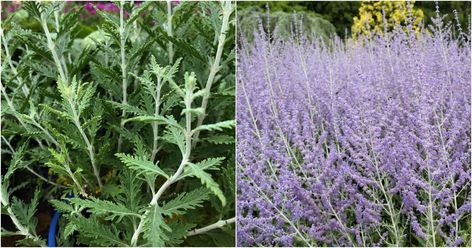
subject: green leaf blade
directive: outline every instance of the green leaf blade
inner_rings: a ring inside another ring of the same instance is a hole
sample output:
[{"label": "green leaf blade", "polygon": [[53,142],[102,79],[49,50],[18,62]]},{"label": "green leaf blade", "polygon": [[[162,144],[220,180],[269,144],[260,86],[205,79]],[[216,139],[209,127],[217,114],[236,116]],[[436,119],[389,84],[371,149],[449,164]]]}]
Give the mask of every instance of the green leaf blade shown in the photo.
[{"label": "green leaf blade", "polygon": [[190,164],[185,168],[190,172],[189,176],[194,176],[200,179],[202,183],[203,184],[217,196],[220,200],[223,206],[226,205],[226,199],[218,184],[213,180],[210,174],[206,172],[200,167],[194,164]]},{"label": "green leaf blade", "polygon": [[206,130],[207,131],[221,131],[224,129],[230,129],[234,127],[235,125],[235,121],[233,120],[226,120],[228,121],[224,121],[212,124],[201,125],[194,129],[192,132],[202,131]]},{"label": "green leaf blade", "polygon": [[144,173],[150,175],[159,175],[163,176],[168,179],[170,177],[165,172],[152,162],[148,160],[141,158],[121,153],[116,153],[118,154],[115,154],[124,164],[128,166],[132,169],[138,171],[139,174]]},{"label": "green leaf blade", "polygon": [[208,188],[201,188],[197,189],[190,192],[185,192],[180,194],[173,199],[166,203],[162,207],[162,211],[163,215],[171,216],[175,214],[180,215],[185,213],[185,210],[194,209],[197,207],[201,207],[203,202],[209,199],[209,192]]}]

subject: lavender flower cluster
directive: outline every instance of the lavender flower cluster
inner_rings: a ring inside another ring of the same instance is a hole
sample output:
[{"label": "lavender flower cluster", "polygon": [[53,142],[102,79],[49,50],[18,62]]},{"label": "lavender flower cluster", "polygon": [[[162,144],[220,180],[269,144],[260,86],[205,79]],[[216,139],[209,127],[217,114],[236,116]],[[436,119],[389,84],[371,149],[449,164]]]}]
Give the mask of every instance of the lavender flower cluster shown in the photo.
[{"label": "lavender flower cluster", "polygon": [[238,246],[465,246],[470,245],[471,165],[471,58],[470,33],[455,32],[438,17],[434,26],[417,33],[407,28],[399,28],[387,33],[345,41],[335,39],[330,43],[297,39],[283,41],[265,34],[256,35],[254,43],[241,42],[238,61],[237,123],[238,207]]}]

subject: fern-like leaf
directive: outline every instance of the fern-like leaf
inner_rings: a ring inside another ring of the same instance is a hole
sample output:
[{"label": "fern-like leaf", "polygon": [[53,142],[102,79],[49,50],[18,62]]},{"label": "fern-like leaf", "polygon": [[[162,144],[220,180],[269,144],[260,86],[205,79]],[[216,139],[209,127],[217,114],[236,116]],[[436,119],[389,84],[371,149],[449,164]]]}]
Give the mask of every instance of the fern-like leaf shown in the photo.
[{"label": "fern-like leaf", "polygon": [[168,127],[166,131],[164,136],[162,138],[167,141],[178,146],[182,154],[186,153],[185,152],[186,147],[185,146],[185,134],[181,131],[183,130],[173,127]]},{"label": "fern-like leaf", "polygon": [[165,116],[167,117],[161,116],[149,116],[143,115],[145,116],[138,116],[126,119],[124,122],[125,123],[134,121],[139,122],[145,122],[147,123],[156,122],[160,124],[167,124],[167,125],[182,129],[182,127],[170,116]]},{"label": "fern-like leaf", "polygon": [[139,217],[140,215],[127,208],[123,205],[119,203],[115,203],[108,201],[95,198],[86,199],[86,200],[78,198],[73,198],[69,201],[82,207],[89,208],[88,212],[99,215],[105,215],[110,214],[104,219],[108,220],[112,220],[116,218],[120,221],[124,216],[135,216]]},{"label": "fern-like leaf", "polygon": [[203,184],[215,194],[220,200],[223,206],[226,205],[226,200],[224,195],[219,186],[212,178],[210,174],[206,172],[200,167],[194,164],[191,164],[187,165],[186,169],[189,173],[189,176],[194,176],[200,179],[202,183]]},{"label": "fern-like leaf", "polygon": [[125,243],[119,238],[119,233],[113,225],[105,225],[99,222],[96,218],[92,217],[88,218],[80,217],[75,217],[71,216],[70,220],[76,227],[79,232],[78,237],[78,243],[95,246],[107,246],[111,247],[116,246],[129,246]]},{"label": "fern-like leaf", "polygon": [[113,105],[113,107],[120,108],[120,109],[125,111],[129,113],[132,113],[140,115],[145,115],[147,114],[146,111],[142,110],[139,108],[138,107],[127,104],[120,103],[112,101],[106,101],[109,103]]},{"label": "fern-like leaf", "polygon": [[[218,170],[217,165],[218,167],[221,163],[225,158],[226,157],[218,157],[216,158],[212,158],[206,159],[197,163],[194,163],[195,166],[202,170]],[[178,178],[177,180],[180,180],[184,178],[192,175],[192,171],[188,170],[185,170]]]},{"label": "fern-like leaf", "polygon": [[11,207],[14,213],[18,220],[21,224],[29,229],[31,233],[35,234],[35,230],[37,225],[37,219],[35,215],[39,201],[39,192],[40,191],[36,190],[30,204],[26,204],[21,200],[15,197],[12,198],[12,200]]},{"label": "fern-like leaf", "polygon": [[150,175],[159,175],[163,176],[168,179],[169,177],[165,172],[152,162],[148,160],[121,153],[116,153],[118,154],[115,154],[121,161],[131,169],[136,170],[139,174],[144,173]]},{"label": "fern-like leaf", "polygon": [[60,200],[52,199],[53,200],[49,200],[49,201],[53,206],[56,210],[62,213],[69,213],[74,212],[74,208],[69,204],[68,204],[65,202]]},{"label": "fern-like leaf", "polygon": [[185,210],[194,209],[197,207],[201,207],[203,202],[209,198],[209,190],[206,188],[200,188],[189,192],[185,192],[180,194],[173,199],[166,203],[162,207],[162,212],[164,215],[171,216],[174,214],[179,215],[184,214]]},{"label": "fern-like leaf", "polygon": [[162,212],[158,205],[152,206],[152,208],[144,223],[143,233],[143,237],[154,247],[161,247],[165,246],[165,243],[168,239],[168,235],[164,234],[164,230],[171,232],[172,230],[165,222],[163,217]]},{"label": "fern-like leaf", "polygon": [[224,129],[230,129],[234,127],[235,125],[235,121],[233,120],[227,120],[229,121],[224,121],[212,124],[202,125],[199,126],[193,130],[193,132],[206,130],[207,131],[221,131]]},{"label": "fern-like leaf", "polygon": [[210,143],[217,144],[234,144],[235,141],[233,136],[227,135],[214,135],[204,139],[202,140],[206,141]]}]

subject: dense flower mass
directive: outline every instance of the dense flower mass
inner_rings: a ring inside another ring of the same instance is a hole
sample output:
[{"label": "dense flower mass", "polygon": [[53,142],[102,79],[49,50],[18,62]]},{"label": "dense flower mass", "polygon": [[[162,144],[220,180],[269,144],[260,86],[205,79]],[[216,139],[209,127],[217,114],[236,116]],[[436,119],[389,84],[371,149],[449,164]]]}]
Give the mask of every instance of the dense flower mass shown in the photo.
[{"label": "dense flower mass", "polygon": [[252,44],[242,42],[239,53],[237,105],[238,221],[238,246],[385,246],[389,245],[412,246],[470,246],[470,171],[471,66],[470,33],[455,32],[438,17],[434,26],[417,33],[410,28],[400,28],[380,36],[360,37],[356,40],[342,41],[336,39],[328,44],[295,38],[287,42],[261,33]]}]

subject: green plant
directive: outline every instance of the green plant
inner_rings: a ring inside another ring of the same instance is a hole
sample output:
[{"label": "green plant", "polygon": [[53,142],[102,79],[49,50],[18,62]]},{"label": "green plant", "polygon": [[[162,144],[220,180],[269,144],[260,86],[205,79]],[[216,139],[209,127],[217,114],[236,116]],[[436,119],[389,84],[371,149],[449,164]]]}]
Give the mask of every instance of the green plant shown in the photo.
[{"label": "green plant", "polygon": [[[293,6],[288,3],[285,4],[277,2],[272,4],[273,5],[279,8],[270,9],[270,13],[259,6],[253,6],[246,3],[238,11],[238,15],[240,32],[242,34],[251,41],[253,40],[253,33],[257,31],[260,28],[258,24],[261,23],[261,26],[266,32],[272,34],[276,32],[278,36],[286,39],[293,37],[293,33],[304,34],[307,39],[313,39],[322,38],[325,42],[335,34],[335,27],[328,21],[324,19],[318,14],[307,11],[302,7],[297,5]],[[294,8],[290,11],[286,10],[291,7]]]},{"label": "green plant", "polygon": [[[100,21],[96,31],[84,38],[79,37],[81,11],[63,13],[64,2],[41,3],[29,2],[23,4],[30,22],[39,24],[42,29],[40,33],[18,25],[10,18],[4,21],[1,31],[3,49],[2,80],[2,164],[7,165],[7,173],[2,176],[2,214],[8,215],[17,231],[6,232],[2,222],[2,234],[19,234],[25,237],[21,244],[44,245],[44,238],[35,232],[35,212],[38,204],[51,203],[62,215],[58,236],[58,245],[127,246],[171,246],[181,245],[234,246],[234,195],[234,4],[230,2],[145,2],[139,5],[132,2],[114,2],[120,9],[119,15],[97,10]],[[19,180],[26,170],[37,176],[27,181],[37,189],[30,205],[18,199],[29,197],[26,186]],[[66,199],[65,195],[75,195]]]}]

